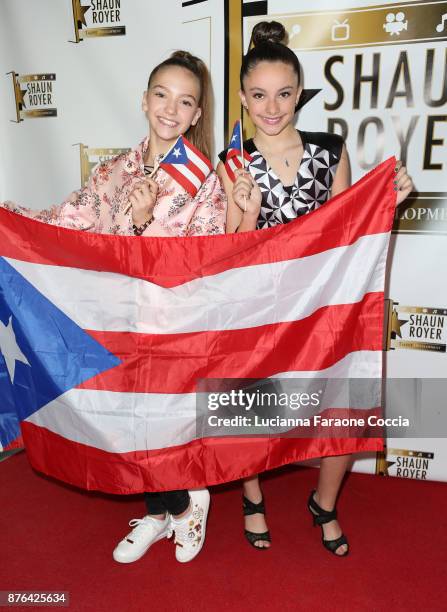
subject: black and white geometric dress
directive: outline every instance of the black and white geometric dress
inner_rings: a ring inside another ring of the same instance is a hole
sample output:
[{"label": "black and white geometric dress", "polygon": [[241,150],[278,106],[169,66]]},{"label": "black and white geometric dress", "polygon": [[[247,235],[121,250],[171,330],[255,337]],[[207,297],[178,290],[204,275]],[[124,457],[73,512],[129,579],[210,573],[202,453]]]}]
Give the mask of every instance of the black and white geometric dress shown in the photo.
[{"label": "black and white geometric dress", "polygon": [[[343,143],[342,137],[334,134],[315,132],[307,132],[298,130],[303,146],[303,155],[294,184],[285,187],[262,155],[257,149],[252,139],[246,140],[243,148],[253,157],[247,168],[259,186],[262,194],[262,202],[257,224],[258,229],[271,227],[281,223],[286,223],[298,217],[317,209],[330,198],[332,185],[341,155]],[[218,156],[225,161],[225,151]]]}]

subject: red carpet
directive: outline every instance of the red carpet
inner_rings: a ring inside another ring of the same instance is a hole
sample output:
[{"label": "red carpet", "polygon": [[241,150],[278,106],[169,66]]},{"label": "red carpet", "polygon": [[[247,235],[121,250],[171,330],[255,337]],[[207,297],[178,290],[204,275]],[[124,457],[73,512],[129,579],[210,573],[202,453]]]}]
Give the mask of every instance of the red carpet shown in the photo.
[{"label": "red carpet", "polygon": [[318,477],[315,469],[290,467],[264,477],[263,485],[274,546],[269,552],[256,551],[242,538],[241,490],[238,485],[214,488],[206,544],[200,555],[188,565],[175,562],[173,544],[165,540],[156,544],[142,560],[130,565],[119,565],[112,560],[111,552],[118,540],[126,533],[127,520],[144,515],[144,505],[140,497],[118,497],[83,492],[41,476],[32,471],[23,452],[0,464],[2,497],[1,506],[2,538],[0,576],[0,590],[62,590],[70,592],[70,610],[91,611],[180,611],[225,610],[255,612],[283,610],[306,611],[375,611],[447,610],[445,579],[447,540],[446,520],[447,508],[446,484],[350,474],[341,497],[338,510],[351,544],[351,553],[347,558],[337,559],[324,550],[319,540],[319,530],[312,528],[306,505],[307,495]]}]

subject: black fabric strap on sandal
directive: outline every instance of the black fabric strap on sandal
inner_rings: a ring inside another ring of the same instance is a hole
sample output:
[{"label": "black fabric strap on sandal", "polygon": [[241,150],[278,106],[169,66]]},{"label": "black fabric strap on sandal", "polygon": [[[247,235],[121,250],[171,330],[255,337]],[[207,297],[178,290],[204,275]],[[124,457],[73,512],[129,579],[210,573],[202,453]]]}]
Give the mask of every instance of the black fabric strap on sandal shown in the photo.
[{"label": "black fabric strap on sandal", "polygon": [[337,519],[337,512],[335,508],[331,511],[323,510],[315,500],[313,496],[315,493],[314,491],[309,501],[309,507],[315,511],[314,517],[315,523],[320,526]]},{"label": "black fabric strap on sandal", "polygon": [[[271,542],[271,537],[269,531],[264,532],[260,533],[256,533],[248,530],[244,530],[245,535],[246,537],[252,545],[256,547],[255,543],[259,541],[262,541]],[[257,547],[258,548],[265,548],[263,547]]]},{"label": "black fabric strap on sandal", "polygon": [[[323,539],[323,543],[326,548],[332,552],[335,553],[338,548],[343,545],[349,546],[348,543],[346,536],[343,533],[339,538],[332,540],[327,540]],[[340,555],[338,556],[342,556],[344,555]]]},{"label": "black fabric strap on sandal", "polygon": [[[250,544],[254,547],[259,550],[268,550],[270,547],[261,546],[257,546],[256,543],[257,542],[265,541],[271,543],[271,538],[270,533],[268,530],[264,532],[258,533],[245,529],[244,532],[246,538]],[[265,509],[264,498],[259,503],[255,503],[243,496],[243,512],[244,516],[247,516],[255,514],[265,514]]]},{"label": "black fabric strap on sandal", "polygon": [[[313,490],[308,501],[308,506],[313,518],[314,525],[318,525],[322,528],[323,525],[337,519],[337,512],[335,508],[331,511],[326,511],[315,501],[314,496],[317,491]],[[345,545],[349,548],[348,540],[344,534],[337,538],[332,540],[327,540],[324,538],[324,534],[322,531],[322,542],[325,548],[337,556],[343,557],[348,554],[348,550],[340,554],[336,552],[341,546]]]},{"label": "black fabric strap on sandal", "polygon": [[263,498],[259,503],[255,503],[251,501],[244,496],[243,497],[243,512],[244,516],[246,516],[258,513],[265,514],[265,506]]}]

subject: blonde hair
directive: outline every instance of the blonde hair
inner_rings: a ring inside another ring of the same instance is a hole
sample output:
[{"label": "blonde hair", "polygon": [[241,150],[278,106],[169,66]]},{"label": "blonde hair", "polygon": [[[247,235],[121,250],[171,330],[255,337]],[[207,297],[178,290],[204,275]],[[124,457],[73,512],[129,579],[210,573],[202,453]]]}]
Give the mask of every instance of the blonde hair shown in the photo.
[{"label": "blonde hair", "polygon": [[187,139],[205,155],[208,159],[212,159],[212,93],[211,82],[209,72],[204,62],[186,51],[178,50],[171,54],[169,58],[162,62],[153,69],[148,80],[148,90],[152,80],[160,69],[171,66],[181,67],[189,71],[198,79],[200,87],[200,93],[198,105],[201,109],[201,115],[195,126],[191,125],[185,135]]}]

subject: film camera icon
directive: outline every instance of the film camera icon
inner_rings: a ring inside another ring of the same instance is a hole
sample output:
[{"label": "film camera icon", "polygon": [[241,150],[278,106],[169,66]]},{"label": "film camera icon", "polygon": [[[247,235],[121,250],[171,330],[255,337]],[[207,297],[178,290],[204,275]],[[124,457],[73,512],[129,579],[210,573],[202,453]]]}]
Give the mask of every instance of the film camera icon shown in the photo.
[{"label": "film camera icon", "polygon": [[334,20],[334,24],[332,25],[331,32],[331,41],[344,41],[350,39],[350,26],[346,18],[341,24],[338,20]]},{"label": "film camera icon", "polygon": [[408,20],[404,21],[406,15],[402,12],[395,13],[397,14],[391,13],[386,14],[386,23],[382,25],[386,32],[390,34],[391,36],[396,35],[400,35],[401,31],[408,30]]}]

